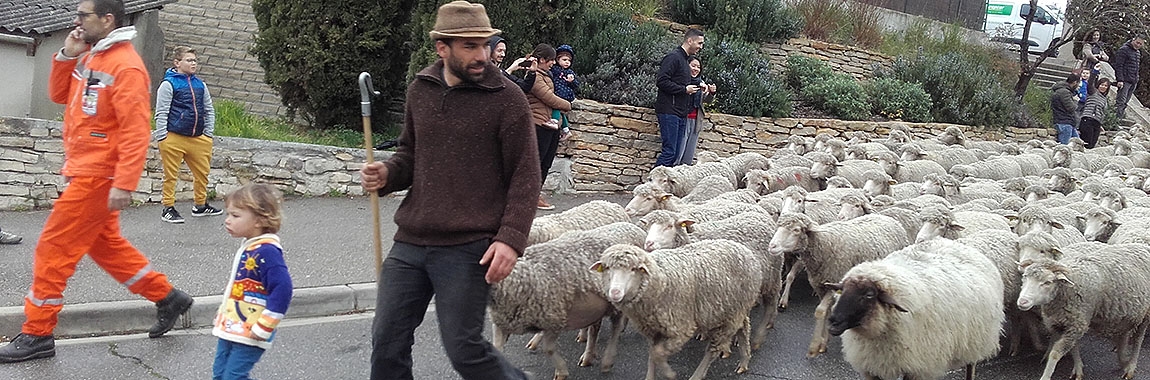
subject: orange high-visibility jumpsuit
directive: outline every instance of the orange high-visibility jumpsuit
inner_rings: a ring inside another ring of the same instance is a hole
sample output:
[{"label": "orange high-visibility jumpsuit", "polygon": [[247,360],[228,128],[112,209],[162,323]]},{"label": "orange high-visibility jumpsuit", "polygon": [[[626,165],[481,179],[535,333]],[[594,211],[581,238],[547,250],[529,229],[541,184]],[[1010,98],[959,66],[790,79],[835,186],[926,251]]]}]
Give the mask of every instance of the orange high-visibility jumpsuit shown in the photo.
[{"label": "orange high-visibility jumpsuit", "polygon": [[[25,321],[21,332],[33,335],[51,335],[57,323],[57,316],[63,305],[63,291],[77,264],[85,254],[130,291],[154,302],[162,300],[173,288],[165,275],[154,270],[147,259],[120,234],[119,210],[109,210],[108,197],[112,187],[134,192],[142,172],[150,136],[149,81],[144,64],[130,43],[131,35],[116,30],[101,42],[98,47],[76,59],[68,59],[57,52],[50,75],[49,95],[54,102],[65,104],[63,139],[66,160],[60,173],[72,180],[54,205],[35,249],[32,286],[25,299]],[[113,42],[109,47],[99,48],[107,42]]]}]

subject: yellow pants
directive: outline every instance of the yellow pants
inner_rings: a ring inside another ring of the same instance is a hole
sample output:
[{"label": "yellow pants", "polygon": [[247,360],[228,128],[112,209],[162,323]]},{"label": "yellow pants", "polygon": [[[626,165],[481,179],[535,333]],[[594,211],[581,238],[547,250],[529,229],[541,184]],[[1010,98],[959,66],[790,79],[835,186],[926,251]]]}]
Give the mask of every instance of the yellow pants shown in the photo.
[{"label": "yellow pants", "polygon": [[162,162],[164,178],[162,188],[162,205],[167,206],[173,206],[175,202],[175,190],[179,175],[180,164],[185,162],[193,175],[193,189],[194,201],[196,205],[204,205],[207,200],[207,176],[210,169],[213,142],[211,137],[202,135],[198,137],[189,137],[169,132],[164,140],[159,142],[159,150]]}]

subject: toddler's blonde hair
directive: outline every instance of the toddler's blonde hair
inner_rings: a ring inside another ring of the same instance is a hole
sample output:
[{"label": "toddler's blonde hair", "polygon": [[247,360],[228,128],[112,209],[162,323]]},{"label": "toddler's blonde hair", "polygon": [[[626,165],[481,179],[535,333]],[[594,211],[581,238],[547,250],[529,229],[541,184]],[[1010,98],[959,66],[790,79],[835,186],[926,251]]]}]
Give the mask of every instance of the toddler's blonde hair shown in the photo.
[{"label": "toddler's blonde hair", "polygon": [[250,183],[228,194],[225,200],[227,206],[249,210],[260,219],[263,233],[277,233],[281,227],[283,219],[282,208],[283,197],[281,192],[271,185],[260,183]]}]

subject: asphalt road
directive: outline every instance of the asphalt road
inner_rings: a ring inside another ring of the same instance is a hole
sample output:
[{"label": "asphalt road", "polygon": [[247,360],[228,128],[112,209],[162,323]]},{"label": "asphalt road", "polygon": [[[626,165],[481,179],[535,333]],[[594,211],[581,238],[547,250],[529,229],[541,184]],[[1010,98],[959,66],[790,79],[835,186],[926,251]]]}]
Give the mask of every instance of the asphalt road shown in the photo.
[{"label": "asphalt road", "polygon": [[[145,335],[117,336],[58,341],[57,357],[16,364],[0,365],[0,379],[142,379],[209,379],[216,340],[207,330],[182,330],[160,339],[148,339]],[[287,319],[273,347],[253,371],[253,377],[261,379],[366,379],[369,372],[371,313],[300,320]],[[777,328],[770,333],[767,344],[753,354],[750,373],[735,376],[736,357],[716,360],[707,379],[765,379],[814,380],[859,378],[842,358],[838,339],[834,337],[827,353],[814,359],[805,358],[814,304],[813,296],[802,296],[792,304],[793,309],[779,315]],[[579,367],[575,365],[582,346],[574,342],[574,331],[560,337],[560,351],[571,367],[571,380],[609,379],[641,379],[646,371],[646,339],[630,328],[622,335],[617,363],[611,373],[601,374],[597,367]],[[414,351],[416,380],[457,379],[439,344],[436,320],[432,309],[427,313],[424,324],[417,331]],[[1040,354],[1031,350],[1016,357],[1001,356],[977,367],[977,379],[994,380],[1037,379],[1042,371]],[[1119,379],[1121,375],[1115,356],[1103,342],[1088,336],[1082,348],[1087,379]],[[527,351],[523,347],[530,335],[513,336],[506,348],[506,356],[516,365],[535,374],[537,380],[550,378],[554,367],[544,355]],[[682,379],[688,377],[703,355],[704,343],[693,341],[671,359],[672,366]],[[1150,379],[1148,352],[1144,351],[1140,358],[1144,366],[1136,379]],[[1056,380],[1069,378],[1070,359],[1065,357],[1055,376]],[[951,371],[945,380],[964,379],[962,371]],[[805,293],[810,288],[796,288],[796,294]]]}]

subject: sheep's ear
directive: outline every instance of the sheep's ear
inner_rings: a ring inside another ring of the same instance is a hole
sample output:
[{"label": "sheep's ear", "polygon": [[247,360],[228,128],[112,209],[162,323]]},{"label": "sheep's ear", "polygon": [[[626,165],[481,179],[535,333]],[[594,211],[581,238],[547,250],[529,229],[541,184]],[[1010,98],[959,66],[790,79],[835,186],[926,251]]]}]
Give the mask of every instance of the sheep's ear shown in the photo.
[{"label": "sheep's ear", "polygon": [[1005,215],[1005,218],[1009,220],[1008,221],[1017,223],[1016,222],[1018,221],[1018,216],[1014,215]]},{"label": "sheep's ear", "polygon": [[812,199],[809,198],[805,199],[805,202],[811,202],[815,203],[820,202],[816,199]]},{"label": "sheep's ear", "polygon": [[898,184],[898,182],[892,179],[893,180],[888,180],[888,185],[893,185]]},{"label": "sheep's ear", "polygon": [[835,291],[840,291],[843,289],[843,285],[841,282],[835,283],[828,282],[824,282],[822,285],[824,288]]},{"label": "sheep's ear", "polygon": [[1076,219],[1083,222],[1087,219],[1086,216],[1080,215],[1075,217],[1077,218]]},{"label": "sheep's ear", "polygon": [[900,305],[897,300],[888,293],[883,291],[878,294],[878,300],[883,303],[889,305],[902,312],[909,312],[905,308]]},{"label": "sheep's ear", "polygon": [[927,156],[927,154],[925,153],[919,153],[918,155],[917,153],[917,158],[922,159],[926,158]]},{"label": "sheep's ear", "polygon": [[1068,278],[1064,272],[1060,272],[1056,274],[1055,279],[1059,281],[1063,281],[1073,286],[1076,286],[1076,284]]},{"label": "sheep's ear", "polygon": [[1057,248],[1056,247],[1052,247],[1049,251],[1051,255],[1054,260],[1060,260],[1062,256],[1063,253]]},{"label": "sheep's ear", "polygon": [[641,265],[636,269],[640,272],[644,274],[649,274],[648,270],[646,265],[644,264],[645,265]]},{"label": "sheep's ear", "polygon": [[949,225],[949,229],[953,231],[963,231],[965,228],[963,226],[956,224],[953,223]]},{"label": "sheep's ear", "polygon": [[658,197],[660,202],[663,202],[668,200],[673,194],[667,193],[663,193]]},{"label": "sheep's ear", "polygon": [[608,267],[601,262],[598,261],[593,264],[592,265],[589,269],[592,272],[600,273],[604,272],[607,268]]},{"label": "sheep's ear", "polygon": [[1033,260],[1029,259],[1025,259],[1018,263],[1018,267],[1020,271],[1033,263]]},{"label": "sheep's ear", "polygon": [[1056,221],[1050,221],[1050,226],[1057,229],[1064,229],[1064,225]]}]

